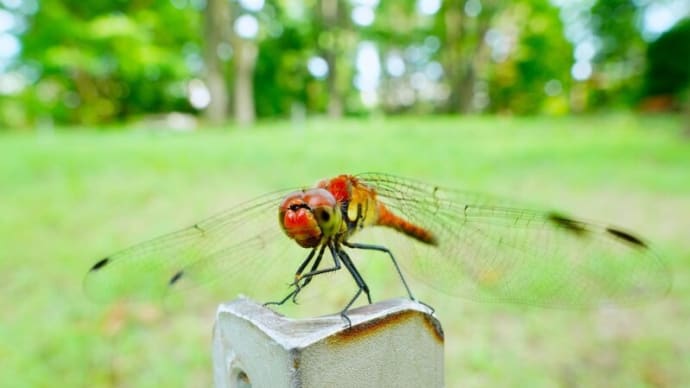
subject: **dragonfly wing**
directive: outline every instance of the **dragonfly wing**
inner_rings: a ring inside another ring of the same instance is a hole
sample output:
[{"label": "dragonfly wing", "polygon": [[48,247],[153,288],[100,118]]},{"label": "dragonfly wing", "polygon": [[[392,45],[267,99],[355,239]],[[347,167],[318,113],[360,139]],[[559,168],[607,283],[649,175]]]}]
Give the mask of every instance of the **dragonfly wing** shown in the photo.
[{"label": "dragonfly wing", "polygon": [[578,220],[553,212],[526,210],[500,199],[484,195],[449,190],[403,178],[382,174],[363,174],[358,176],[364,183],[376,188],[379,200],[403,217],[433,233],[440,242],[435,247],[409,240],[401,244],[414,245],[400,250],[404,255],[402,263],[411,274],[446,293],[484,301],[497,301],[561,307],[584,307],[609,302],[619,304],[636,304],[646,299],[662,295],[668,291],[671,282],[669,272],[664,264],[645,242],[631,234],[617,228]]},{"label": "dragonfly wing", "polygon": [[[279,203],[288,191],[280,191],[254,199],[182,230],[141,243],[98,261],[91,269],[84,280],[85,292],[94,300],[107,301],[117,298],[161,298],[172,290],[191,287],[222,279],[230,292],[245,292],[249,290],[242,287],[262,276],[279,273],[284,268],[296,267],[307,252],[285,236],[280,228],[277,215]],[[290,282],[293,269],[281,274],[285,284]]]}]

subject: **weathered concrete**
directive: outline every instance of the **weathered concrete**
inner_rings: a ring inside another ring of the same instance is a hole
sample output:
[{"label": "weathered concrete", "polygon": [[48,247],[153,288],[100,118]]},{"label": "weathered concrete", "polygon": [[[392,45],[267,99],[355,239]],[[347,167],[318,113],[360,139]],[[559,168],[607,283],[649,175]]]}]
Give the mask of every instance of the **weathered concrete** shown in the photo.
[{"label": "weathered concrete", "polygon": [[428,308],[407,299],[394,299],[350,310],[347,314],[353,325],[349,328],[340,315],[298,320],[286,318],[246,298],[239,299],[219,306],[214,331],[213,351],[215,383],[217,387],[268,387],[272,388],[291,387],[442,387],[444,374],[443,361],[443,333],[439,322],[428,313]]}]

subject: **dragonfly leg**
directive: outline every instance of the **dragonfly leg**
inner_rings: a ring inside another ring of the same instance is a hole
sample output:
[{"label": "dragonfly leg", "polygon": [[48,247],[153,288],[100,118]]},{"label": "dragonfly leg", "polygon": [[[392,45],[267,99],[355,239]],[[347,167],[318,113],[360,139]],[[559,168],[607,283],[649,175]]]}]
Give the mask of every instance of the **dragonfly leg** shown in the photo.
[{"label": "dragonfly leg", "polygon": [[332,248],[339,257],[343,264],[348,270],[354,279],[358,287],[357,292],[340,313],[341,317],[347,321],[348,327],[351,327],[351,321],[347,315],[347,312],[363,291],[364,292],[370,305],[372,302],[369,288],[356,268],[347,253],[341,249],[337,247]]},{"label": "dragonfly leg", "polygon": [[[328,268],[317,270],[313,266],[313,270],[305,274],[301,274],[301,280],[304,280],[302,287],[309,282],[312,277],[325,273],[332,272],[336,271],[341,269],[341,263],[339,257],[333,249],[330,242],[326,244],[325,243],[324,247],[328,246],[331,251],[332,256],[334,260],[334,266]],[[322,248],[322,252],[323,250],[326,248]]]},{"label": "dragonfly leg", "polygon": [[343,245],[348,247],[356,249],[372,250],[384,252],[388,254],[391,259],[400,278],[407,292],[410,299],[416,302],[425,306],[430,310],[430,314],[434,314],[435,310],[432,306],[420,300],[416,299],[413,295],[393,254],[388,248],[381,246],[368,244],[354,243],[350,243],[344,240]]},{"label": "dragonfly leg", "polygon": [[[306,266],[304,262],[298,270],[295,276],[295,281],[294,283],[295,289],[292,293],[292,299],[293,303],[297,304],[296,298],[300,291],[305,287],[311,282],[312,278],[311,276],[304,278],[302,274],[303,271]],[[324,252],[327,244],[323,244],[309,272],[312,273],[316,271],[323,257]],[[301,285],[299,283],[300,279],[303,281]]]},{"label": "dragonfly leg", "polygon": [[[371,304],[372,302],[369,289],[366,283],[354,265],[349,256],[345,251],[336,248],[338,254],[345,267],[346,267],[353,277],[360,290],[360,291],[364,292],[367,297],[368,303]],[[347,310],[356,298],[356,296],[348,305],[345,310]]]},{"label": "dragonfly leg", "polygon": [[264,306],[268,306],[273,305],[279,306],[283,304],[288,300],[294,296],[295,296],[296,292],[296,290],[294,290],[290,292],[286,297],[279,301],[274,301],[266,302],[262,305]]},{"label": "dragonfly leg", "polygon": [[398,264],[392,252],[388,248],[381,246],[368,244],[354,243],[343,241],[343,245],[354,249],[373,250],[387,253],[391,259],[398,274],[411,300],[418,301],[413,295],[408,285]]},{"label": "dragonfly leg", "polygon": [[[295,290],[291,291],[286,297],[279,301],[272,302],[268,302],[264,303],[264,306],[271,305],[281,305],[291,298],[293,298],[293,302],[296,303],[294,299],[301,288],[299,285],[299,281],[302,273],[314,256],[318,248],[316,247],[311,250],[309,254],[306,258],[300,265],[297,270],[295,276],[295,280],[289,286],[296,286]],[[322,248],[318,258],[315,264],[312,268],[317,266],[324,249]]]},{"label": "dragonfly leg", "polygon": [[[336,271],[342,268],[339,258],[331,248],[331,252],[334,260],[334,266],[327,268],[318,270],[316,269],[320,263],[327,245],[330,249],[330,242],[322,245],[316,260],[311,269],[311,271],[305,274],[299,274],[299,269],[295,281],[290,285],[296,288],[280,301],[266,303],[263,305],[281,305],[292,298],[294,302],[298,293],[310,282],[312,277],[321,274]],[[311,253],[310,256],[299,266],[302,271],[313,256]],[[304,281],[300,286],[299,281]],[[318,247],[313,250],[314,253]]]}]

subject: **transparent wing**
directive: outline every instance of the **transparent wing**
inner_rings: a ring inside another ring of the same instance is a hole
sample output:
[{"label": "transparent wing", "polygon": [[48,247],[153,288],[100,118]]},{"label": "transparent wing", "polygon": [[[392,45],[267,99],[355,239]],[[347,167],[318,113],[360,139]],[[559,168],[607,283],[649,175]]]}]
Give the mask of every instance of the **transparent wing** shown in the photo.
[{"label": "transparent wing", "polygon": [[[144,242],[107,257],[97,262],[87,274],[83,284],[86,292],[93,300],[108,301],[117,298],[160,298],[173,289],[184,289],[215,280],[223,280],[223,288],[233,295],[238,292],[254,295],[261,294],[252,291],[286,289],[281,287],[290,283],[295,270],[308,251],[302,248],[283,234],[278,221],[278,208],[282,199],[290,189],[262,196],[216,215],[185,229]],[[258,279],[262,279],[261,287],[257,286]],[[283,296],[273,294],[274,299]]]},{"label": "transparent wing", "polygon": [[391,247],[401,259],[401,263],[411,275],[448,294],[486,301],[497,301],[561,307],[584,307],[602,303],[633,304],[665,294],[671,285],[670,275],[664,264],[645,242],[631,234],[615,227],[576,220],[554,212],[524,210],[502,200],[488,196],[444,189],[407,179],[383,174],[368,173],[357,176],[366,184],[376,188],[379,199],[398,214],[433,233],[439,240],[438,246],[424,245],[387,229],[378,231],[394,240]]}]

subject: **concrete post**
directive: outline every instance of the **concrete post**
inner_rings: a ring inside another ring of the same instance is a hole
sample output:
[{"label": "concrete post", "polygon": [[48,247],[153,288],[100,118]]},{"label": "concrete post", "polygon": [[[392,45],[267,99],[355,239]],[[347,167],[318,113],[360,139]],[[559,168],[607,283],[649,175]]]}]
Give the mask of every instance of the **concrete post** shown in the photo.
[{"label": "concrete post", "polygon": [[220,388],[261,387],[277,388],[346,387],[442,387],[444,379],[443,358],[444,335],[440,323],[429,314],[426,307],[406,299],[394,299],[350,310],[347,315],[353,323],[350,329],[339,315],[297,320],[287,318],[243,297],[219,306],[214,330],[213,349],[215,386]]}]

